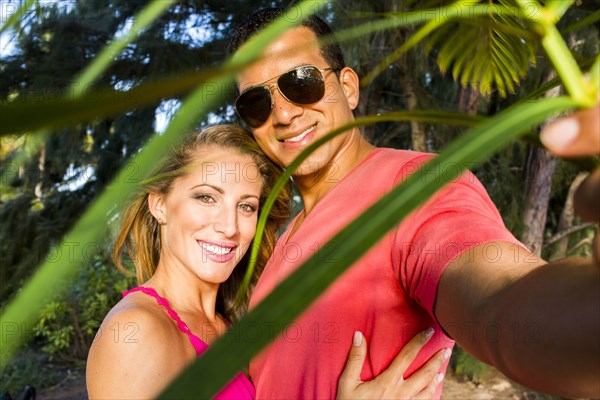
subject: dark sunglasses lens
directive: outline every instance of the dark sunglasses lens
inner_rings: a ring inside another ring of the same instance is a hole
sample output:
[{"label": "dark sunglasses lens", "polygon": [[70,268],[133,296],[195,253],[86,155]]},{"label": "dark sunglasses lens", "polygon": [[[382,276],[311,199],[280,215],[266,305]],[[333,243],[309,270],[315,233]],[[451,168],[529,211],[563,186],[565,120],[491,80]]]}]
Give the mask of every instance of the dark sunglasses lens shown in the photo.
[{"label": "dark sunglasses lens", "polygon": [[300,104],[312,104],[322,99],[325,92],[325,86],[322,74],[316,67],[310,66],[304,66],[293,70],[280,76],[277,83],[280,90],[290,101]]},{"label": "dark sunglasses lens", "polygon": [[254,128],[261,126],[268,118],[271,112],[271,94],[269,89],[263,86],[259,86],[251,89],[243,93],[236,101],[235,107],[238,114],[248,125]]}]

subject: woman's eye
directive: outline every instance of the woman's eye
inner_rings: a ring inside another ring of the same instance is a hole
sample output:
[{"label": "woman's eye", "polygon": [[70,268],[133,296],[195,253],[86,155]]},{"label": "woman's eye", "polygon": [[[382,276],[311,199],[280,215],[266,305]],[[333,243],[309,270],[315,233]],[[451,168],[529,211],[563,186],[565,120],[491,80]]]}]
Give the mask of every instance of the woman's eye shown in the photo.
[{"label": "woman's eye", "polygon": [[194,195],[193,198],[200,201],[204,203],[212,203],[214,202],[214,198],[211,195],[207,194],[196,194],[198,195]]},{"label": "woman's eye", "polygon": [[253,213],[257,211],[257,207],[251,204],[245,203],[243,203],[238,206],[243,210],[243,211],[249,213]]}]

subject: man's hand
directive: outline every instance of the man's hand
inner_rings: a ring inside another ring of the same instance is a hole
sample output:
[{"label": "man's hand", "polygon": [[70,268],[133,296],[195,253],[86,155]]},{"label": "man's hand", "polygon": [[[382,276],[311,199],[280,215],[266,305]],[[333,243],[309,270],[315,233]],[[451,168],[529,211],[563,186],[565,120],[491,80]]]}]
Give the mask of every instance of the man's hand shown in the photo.
[{"label": "man's hand", "polygon": [[[541,133],[541,139],[548,151],[557,156],[564,157],[571,157],[592,156],[600,154],[600,102],[595,106],[589,109],[579,111],[567,117],[562,118],[548,125]],[[597,169],[586,178],[579,187],[574,198],[574,205],[576,213],[583,219],[591,222],[600,223],[600,206],[598,206],[600,199],[600,169]],[[593,245],[595,264],[600,267],[600,238],[597,234]]]},{"label": "man's hand", "polygon": [[595,106],[585,110],[578,111],[569,116],[558,119],[544,128],[541,134],[541,139],[548,151],[557,156],[562,157],[574,157],[594,155],[600,154],[600,102]]}]

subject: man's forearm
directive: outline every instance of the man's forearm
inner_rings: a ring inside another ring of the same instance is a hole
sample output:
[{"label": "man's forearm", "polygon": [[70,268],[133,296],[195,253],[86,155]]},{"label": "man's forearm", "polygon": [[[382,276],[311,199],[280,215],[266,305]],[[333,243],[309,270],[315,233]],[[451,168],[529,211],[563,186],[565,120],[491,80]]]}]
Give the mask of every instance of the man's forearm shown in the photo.
[{"label": "man's forearm", "polygon": [[532,388],[565,396],[590,397],[600,397],[600,273],[590,261],[569,259],[551,263],[535,269],[499,294],[493,305],[482,309],[480,339],[486,341],[489,361],[510,377]]},{"label": "man's forearm", "polygon": [[570,259],[543,265],[515,264],[512,256],[507,256],[500,262],[490,266],[478,261],[458,264],[448,267],[441,280],[436,305],[436,316],[446,331],[465,349],[485,362],[491,363],[511,378],[526,386],[545,392],[570,397],[600,397],[600,270],[590,260]]}]

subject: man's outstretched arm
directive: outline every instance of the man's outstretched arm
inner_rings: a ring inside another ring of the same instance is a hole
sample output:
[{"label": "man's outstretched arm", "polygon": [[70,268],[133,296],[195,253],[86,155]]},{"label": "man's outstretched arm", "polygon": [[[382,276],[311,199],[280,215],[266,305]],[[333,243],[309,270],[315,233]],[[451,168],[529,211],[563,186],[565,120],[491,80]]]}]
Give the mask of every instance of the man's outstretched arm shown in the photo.
[{"label": "man's outstretched arm", "polygon": [[[435,311],[438,320],[450,335],[462,346],[483,361],[493,364],[513,379],[534,389],[568,397],[600,397],[600,238],[596,236],[593,260],[577,259],[564,259],[547,264],[520,246],[508,243],[492,243],[494,250],[500,249],[499,256],[489,256],[490,244],[477,247],[463,254],[448,266],[439,282]],[[549,124],[542,132],[541,139],[549,151],[557,156],[574,157],[600,154],[600,103],[587,110],[583,110]],[[600,222],[600,213],[597,204],[600,197],[600,170],[595,170],[581,186],[575,196],[575,211],[585,219],[596,223]]]},{"label": "man's outstretched arm", "polygon": [[[503,242],[478,246],[466,252],[447,267],[440,280],[435,309],[436,315],[443,328],[465,349],[483,361],[492,364],[515,381],[537,390],[567,397],[600,397],[600,270],[589,260],[567,259],[547,264],[520,246]],[[495,254],[491,263],[489,249],[500,250],[499,257]]]}]

